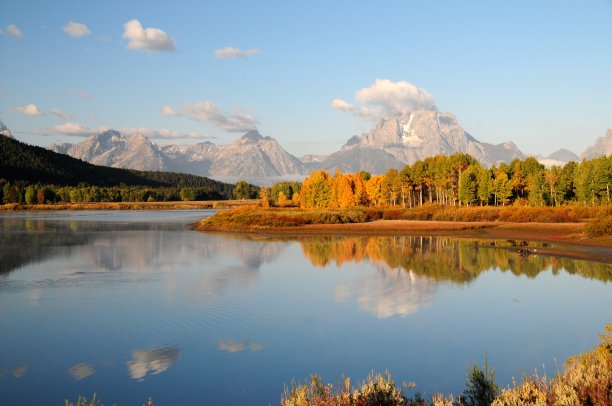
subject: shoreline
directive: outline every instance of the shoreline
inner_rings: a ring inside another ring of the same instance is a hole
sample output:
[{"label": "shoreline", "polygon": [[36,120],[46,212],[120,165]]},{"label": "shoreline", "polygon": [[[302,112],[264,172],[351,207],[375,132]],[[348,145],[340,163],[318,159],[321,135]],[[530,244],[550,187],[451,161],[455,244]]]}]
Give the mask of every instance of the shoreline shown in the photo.
[{"label": "shoreline", "polygon": [[419,220],[375,220],[366,223],[322,224],[235,230],[217,230],[205,227],[198,227],[198,223],[192,224],[191,228],[197,231],[227,234],[258,235],[277,237],[296,238],[321,235],[332,236],[432,236],[479,240],[518,240],[553,244],[553,247],[539,247],[536,252],[519,251],[520,247],[516,248],[517,255],[548,255],[607,263],[612,264],[612,236],[605,237],[587,238],[584,234],[585,223],[545,223],[477,222],[466,222]]},{"label": "shoreline", "polygon": [[77,203],[41,204],[28,205],[15,203],[0,205],[0,212],[7,211],[61,211],[102,210],[178,210],[201,209],[222,209],[249,206],[253,205],[253,200],[215,200],[213,201],[178,201],[156,202],[99,202]]}]

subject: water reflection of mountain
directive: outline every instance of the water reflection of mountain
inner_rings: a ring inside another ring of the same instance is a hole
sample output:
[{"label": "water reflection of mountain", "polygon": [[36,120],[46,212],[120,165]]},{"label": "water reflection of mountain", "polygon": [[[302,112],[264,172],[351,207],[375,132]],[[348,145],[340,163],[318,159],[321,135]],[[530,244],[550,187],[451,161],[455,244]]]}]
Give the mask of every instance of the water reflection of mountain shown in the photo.
[{"label": "water reflection of mountain", "polygon": [[537,276],[540,272],[550,270],[555,274],[561,271],[607,282],[612,280],[612,267],[608,264],[542,255],[520,256],[513,250],[508,248],[517,245],[512,241],[482,241],[453,239],[441,237],[425,237],[403,236],[383,237],[379,236],[341,237],[307,237],[299,240],[305,256],[316,266],[326,266],[334,262],[338,267],[347,262],[369,261],[373,263],[385,264],[391,268],[399,268],[417,275],[440,281],[448,280],[460,283],[469,282],[486,270],[497,269],[531,277]]},{"label": "water reflection of mountain", "polygon": [[284,248],[285,244],[267,244],[259,242],[248,242],[188,231],[184,224],[176,223],[121,223],[107,222],[33,219],[5,217],[0,219],[0,276],[28,264],[40,262],[54,257],[67,256],[78,259],[81,264],[89,270],[108,271],[118,270],[127,271],[139,271],[153,266],[165,269],[181,267],[187,262],[199,262],[204,263],[220,255],[226,255],[237,259],[249,270],[258,270],[263,263],[273,261]]},{"label": "water reflection of mountain", "polygon": [[394,316],[406,316],[428,305],[432,300],[437,289],[438,283],[426,277],[417,275],[411,271],[407,272],[400,268],[392,268],[385,264],[376,264],[377,273],[370,273],[352,284],[339,286],[336,291],[336,302],[346,302],[354,296],[361,309],[382,319]]}]

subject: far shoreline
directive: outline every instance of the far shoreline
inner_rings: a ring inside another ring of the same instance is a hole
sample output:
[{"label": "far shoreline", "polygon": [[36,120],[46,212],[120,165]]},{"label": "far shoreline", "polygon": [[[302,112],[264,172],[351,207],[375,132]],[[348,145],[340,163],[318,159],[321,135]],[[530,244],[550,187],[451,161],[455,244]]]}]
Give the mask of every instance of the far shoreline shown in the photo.
[{"label": "far shoreline", "polygon": [[552,244],[555,246],[538,248],[536,252],[517,251],[517,255],[550,255],[574,259],[594,261],[612,264],[612,236],[589,238],[584,235],[584,223],[523,223],[478,221],[474,222],[419,220],[376,220],[363,223],[331,224],[318,224],[250,229],[222,230],[198,227],[198,223],[192,224],[192,229],[203,232],[251,236],[258,235],[283,238],[294,238],[322,236],[399,236],[446,237],[476,240],[509,240],[526,241]]},{"label": "far shoreline", "polygon": [[66,211],[97,210],[186,210],[209,209],[223,209],[234,208],[254,205],[253,200],[208,200],[204,201],[175,201],[153,202],[93,202],[71,203],[38,204],[26,205],[28,204],[14,203],[0,205],[0,212],[21,211]]}]

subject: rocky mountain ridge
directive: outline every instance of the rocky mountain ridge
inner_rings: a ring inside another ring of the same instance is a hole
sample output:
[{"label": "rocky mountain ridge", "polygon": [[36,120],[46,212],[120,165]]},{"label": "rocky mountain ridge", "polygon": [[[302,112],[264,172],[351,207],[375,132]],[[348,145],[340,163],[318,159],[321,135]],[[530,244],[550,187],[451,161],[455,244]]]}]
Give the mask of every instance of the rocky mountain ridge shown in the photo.
[{"label": "rocky mountain ridge", "polygon": [[[249,131],[229,145],[221,146],[209,141],[186,146],[172,145],[158,146],[142,135],[137,133],[127,136],[111,130],[91,136],[79,144],[53,144],[50,149],[99,165],[146,170],[184,172],[231,182],[242,179],[259,184],[267,184],[275,181],[302,178],[314,169],[324,168],[333,171],[336,167],[345,172],[367,170],[373,173],[382,173],[391,168],[397,168],[434,155],[447,155],[459,152],[470,154],[484,165],[489,166],[518,159],[523,159],[527,156],[512,142],[493,144],[478,141],[462,128],[453,114],[433,111],[415,111],[406,118],[381,119],[370,131],[359,136],[353,136],[337,151],[328,155],[305,155],[299,159],[285,150],[274,138],[262,136],[257,130]],[[604,137],[599,138],[594,146],[589,148],[582,154],[582,158],[612,154],[612,129],[609,129]],[[546,157],[537,157],[545,166],[562,165],[569,161],[581,159],[570,151],[561,149]]]}]

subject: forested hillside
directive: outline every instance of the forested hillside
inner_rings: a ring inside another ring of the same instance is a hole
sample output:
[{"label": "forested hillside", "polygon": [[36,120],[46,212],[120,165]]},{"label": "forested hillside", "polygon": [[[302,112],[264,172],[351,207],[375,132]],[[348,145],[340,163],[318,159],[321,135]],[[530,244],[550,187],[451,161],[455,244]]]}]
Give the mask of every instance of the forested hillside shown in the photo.
[{"label": "forested hillside", "polygon": [[[87,189],[88,193],[73,193],[79,202],[78,196],[99,195],[108,192],[110,201],[121,201],[122,197],[102,188],[122,188],[126,197],[139,200],[144,197],[133,193],[134,189],[151,188],[164,191],[153,195],[152,200],[164,200],[181,199],[186,200],[227,199],[232,197],[234,185],[223,183],[204,177],[187,174],[166,172],[149,172],[106,167],[93,165],[63,154],[59,154],[40,147],[29,145],[7,137],[0,137],[0,178],[4,191],[3,196],[5,203],[14,202],[18,203],[23,201],[26,187],[34,184],[60,186]],[[58,189],[50,186],[46,189]],[[50,201],[55,199],[43,198]]]}]

